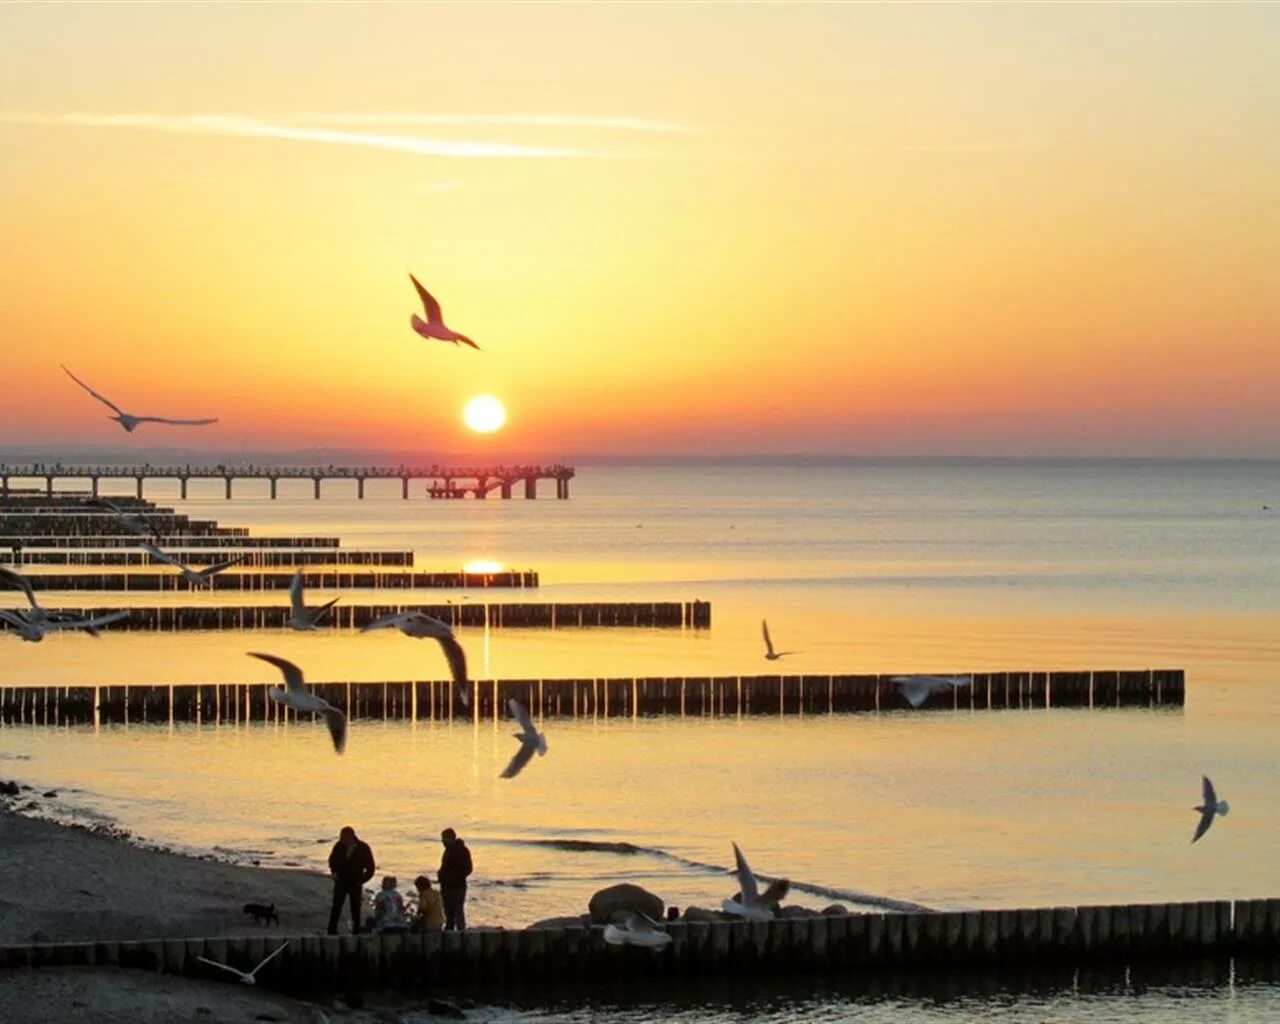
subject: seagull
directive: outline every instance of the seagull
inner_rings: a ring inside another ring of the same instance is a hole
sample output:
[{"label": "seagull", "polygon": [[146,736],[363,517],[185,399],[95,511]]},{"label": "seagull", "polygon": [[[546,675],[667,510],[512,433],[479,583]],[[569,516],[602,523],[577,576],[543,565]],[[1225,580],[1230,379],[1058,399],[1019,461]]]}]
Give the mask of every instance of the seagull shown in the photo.
[{"label": "seagull", "polygon": [[123,528],[129,532],[139,536],[152,536],[158,544],[163,538],[151,519],[147,517],[130,515],[118,506],[107,500],[99,498],[93,498],[86,503],[91,506],[106,508],[115,514]]},{"label": "seagull", "polygon": [[256,975],[258,971],[289,945],[290,941],[286,940],[271,953],[260,962],[250,971],[246,973],[227,965],[197,955],[196,959],[204,963],[235,974],[241,983],[252,986],[256,984]]},{"label": "seagull", "polygon": [[536,753],[541,756],[546,756],[547,746],[545,735],[537,731],[527,709],[513,698],[507,702],[511,713],[521,727],[522,731],[513,735],[521,741],[521,746],[502,773],[500,778],[513,778],[520,773]]},{"label": "seagull", "polygon": [[786,896],[790,884],[787,879],[779,879],[772,882],[763,894],[759,893],[757,881],[739,848],[734,842],[733,846],[740,892],[737,899],[726,899],[721,903],[724,913],[752,920],[772,921],[777,904]]},{"label": "seagull", "polygon": [[411,327],[424,338],[435,339],[447,342],[452,342],[456,345],[461,342],[479,351],[479,346],[469,338],[450,329],[443,323],[441,307],[435,299],[411,273],[411,279],[423,303],[427,318],[426,323],[415,314],[411,316]]},{"label": "seagull", "polygon": [[468,680],[465,652],[457,640],[450,624],[417,611],[404,611],[383,616],[363,627],[361,633],[383,628],[397,628],[406,635],[418,639],[428,638],[437,640],[447,659],[459,701],[464,708],[470,708],[470,684]]},{"label": "seagull", "polygon": [[762,619],[762,633],[766,648],[766,652],[764,656],[767,660],[776,660],[787,655],[798,653],[794,651],[788,651],[776,652],[773,646],[766,620]]},{"label": "seagull", "polygon": [[320,622],[339,598],[333,599],[311,610],[305,606],[302,569],[298,569],[294,575],[290,587],[291,611],[287,624],[290,628],[300,631],[315,630]]},{"label": "seagull", "polygon": [[196,426],[212,424],[218,422],[216,418],[185,420],[147,416],[135,416],[125,412],[108,399],[96,392],[71,372],[66,366],[62,364],[62,369],[75,382],[92,396],[113,410],[116,415],[107,418],[117,421],[128,433],[134,432],[140,423],[152,422],[178,426]]},{"label": "seagull", "polygon": [[945,692],[950,686],[953,690],[971,683],[970,677],[957,676],[912,675],[910,676],[893,676],[890,681],[895,683],[904,697],[913,708],[919,708],[935,692]]},{"label": "seagull", "polygon": [[40,606],[35,596],[31,583],[25,576],[18,572],[4,567],[0,567],[0,580],[14,585],[23,590],[29,603],[30,607],[23,617],[30,623],[38,625],[48,622],[51,618],[48,612]]},{"label": "seagull", "polygon": [[129,612],[125,610],[87,619],[66,619],[35,621],[22,613],[0,609],[0,620],[8,624],[17,631],[23,640],[29,642],[41,642],[49,632],[82,630],[96,637],[100,627],[128,618]]},{"label": "seagull", "polygon": [[621,919],[618,923],[610,922],[604,929],[603,937],[605,942],[612,945],[635,945],[658,949],[665,947],[672,942],[672,937],[660,928],[659,924],[640,911],[628,911],[616,916]]},{"label": "seagull", "polygon": [[1191,843],[1195,843],[1208,831],[1216,815],[1226,815],[1229,810],[1229,803],[1224,800],[1218,800],[1213,785],[1206,775],[1203,779],[1203,805],[1192,808],[1202,814]]},{"label": "seagull", "polygon": [[324,716],[336,752],[341,755],[346,747],[347,719],[344,713],[308,690],[301,670],[292,662],[267,654],[249,652],[249,655],[274,665],[283,673],[286,688],[273,687],[268,690],[268,697],[274,702],[283,704],[297,711],[318,713]]},{"label": "seagull", "polygon": [[213,576],[242,562],[247,558],[247,554],[242,554],[232,559],[214,564],[199,570],[192,569],[177,559],[145,541],[141,546],[153,559],[178,569],[182,577],[195,588],[210,585]]}]

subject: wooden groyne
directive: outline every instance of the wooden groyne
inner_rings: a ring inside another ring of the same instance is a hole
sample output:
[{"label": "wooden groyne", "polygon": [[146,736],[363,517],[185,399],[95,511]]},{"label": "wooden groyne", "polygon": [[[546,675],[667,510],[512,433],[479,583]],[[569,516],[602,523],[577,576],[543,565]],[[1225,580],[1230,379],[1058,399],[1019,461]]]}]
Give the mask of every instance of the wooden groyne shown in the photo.
[{"label": "wooden groyne", "polygon": [[[741,676],[705,678],[612,678],[473,681],[471,707],[463,709],[448,681],[312,682],[311,690],[352,718],[391,720],[491,719],[506,713],[508,699],[517,699],[537,715],[568,718],[586,717],[798,715],[900,711],[908,708],[891,675]],[[66,725],[161,722],[277,722],[294,714],[268,699],[267,690],[278,682],[274,680],[246,684],[26,687],[0,687],[0,723],[62,726]],[[978,711],[1014,709],[1083,708],[1181,708],[1186,696],[1183,670],[1163,670],[976,673],[970,686],[932,697],[920,710]]]},{"label": "wooden groyne", "polygon": [[[309,571],[303,573],[304,586],[313,589],[342,590],[367,589],[516,588],[537,588],[538,573],[532,571],[481,573],[455,572],[408,572],[392,570],[388,571]],[[195,587],[176,573],[166,568],[162,571],[146,573],[31,573],[27,578],[36,592],[55,591],[183,592],[208,590],[209,586]],[[232,570],[218,574],[210,581],[213,591],[288,591],[293,579],[293,573],[245,572]],[[207,559],[197,555],[196,565]]]},{"label": "wooden groyne", "polygon": [[[361,551],[342,549],[279,549],[257,548],[237,553],[245,556],[241,567],[267,568],[319,566],[367,566],[412,567],[416,561],[413,551]],[[129,550],[96,551],[87,549],[70,550],[27,550],[17,555],[0,549],[0,565],[44,566],[48,565],[96,567],[103,566],[140,567],[154,565],[153,560],[144,552]],[[220,559],[224,555],[204,550],[167,548],[167,553],[193,566]]]},{"label": "wooden groyne", "polygon": [[168,939],[0,946],[0,968],[85,965],[114,966],[201,977],[224,976],[196,960],[199,956],[248,970],[288,938],[289,946],[258,973],[258,984],[298,994],[375,989],[483,988],[486,993],[517,987],[546,987],[573,981],[606,981],[641,987],[663,979],[736,976],[807,971],[846,975],[857,972],[954,968],[1062,967],[1174,961],[1213,956],[1273,956],[1280,951],[1280,899],[1262,899],[941,912],[842,914],[783,918],[765,922],[675,921],[664,926],[673,941],[662,950],[608,946],[600,926],[516,929],[486,928],[418,935],[290,936],[273,929],[250,937]]},{"label": "wooden groyne", "polygon": [[[0,514],[0,535],[26,539],[95,536],[134,537],[137,544],[137,536],[125,528],[118,518],[109,514],[46,514],[34,515]],[[180,534],[188,536],[228,536],[227,530],[211,520],[196,520],[183,515],[147,515],[147,519],[161,535]]]},{"label": "wooden groyne", "polygon": [[[411,481],[430,481],[429,493],[484,498],[493,493],[510,500],[519,489],[527,500],[536,498],[539,482],[554,481],[557,499],[568,499],[571,480],[577,475],[574,467],[565,464],[473,466],[337,466],[315,467],[243,465],[181,466],[79,466],[37,463],[22,465],[0,464],[0,500],[10,496],[11,479],[43,480],[46,498],[54,498],[56,481],[72,479],[89,481],[89,494],[97,498],[103,479],[121,479],[133,482],[137,501],[142,499],[146,481],[171,480],[178,483],[182,500],[187,498],[189,482],[194,479],[210,479],[223,481],[225,499],[232,499],[234,481],[255,480],[265,482],[271,500],[277,497],[279,480],[304,480],[312,482],[314,497],[319,500],[324,482],[350,481],[355,483],[355,496],[363,500],[367,480],[399,480],[402,498],[409,498]],[[29,498],[33,492],[23,490],[22,497]]]},{"label": "wooden groyne", "polygon": [[[360,629],[382,615],[409,610],[420,611],[455,625],[480,628],[657,627],[710,628],[711,607],[709,602],[685,602],[553,603],[491,603],[471,602],[460,604],[337,605],[319,628]],[[149,631],[285,629],[289,610],[286,604],[262,606],[165,606],[129,607],[130,616],[107,627],[107,631]],[[119,606],[69,609],[51,608],[53,612],[73,612],[78,615],[104,615],[120,610]]]}]

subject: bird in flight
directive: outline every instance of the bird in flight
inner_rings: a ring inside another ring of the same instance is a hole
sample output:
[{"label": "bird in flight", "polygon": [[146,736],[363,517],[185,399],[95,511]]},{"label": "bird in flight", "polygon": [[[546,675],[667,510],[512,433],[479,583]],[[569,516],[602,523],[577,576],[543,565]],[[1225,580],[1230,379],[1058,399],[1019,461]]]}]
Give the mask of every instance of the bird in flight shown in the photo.
[{"label": "bird in flight", "polygon": [[251,971],[245,972],[241,971],[236,968],[197,955],[196,959],[204,963],[236,975],[238,980],[242,983],[251,986],[256,985],[256,975],[258,971],[275,957],[291,943],[287,940],[254,967]]},{"label": "bird in flight", "polygon": [[1191,843],[1200,839],[1209,829],[1216,815],[1226,815],[1230,809],[1227,801],[1218,799],[1212,783],[1207,777],[1203,777],[1203,804],[1192,808],[1202,814]]},{"label": "bird in flight", "polygon": [[762,633],[766,648],[766,652],[764,656],[767,660],[777,660],[785,656],[794,654],[800,652],[790,651],[775,651],[767,624],[767,620],[762,619]]},{"label": "bird in flight", "polygon": [[343,712],[309,691],[300,668],[288,660],[267,654],[249,652],[249,656],[257,658],[273,665],[281,671],[285,681],[285,688],[273,687],[268,690],[268,697],[273,701],[302,712],[313,712],[324,716],[336,753],[342,754],[345,748],[347,732],[347,718]]},{"label": "bird in flight", "polygon": [[82,630],[97,638],[98,628],[127,618],[129,614],[128,610],[118,611],[102,616],[85,619],[60,618],[55,620],[35,621],[19,612],[0,609],[0,619],[18,632],[23,640],[29,642],[41,642],[49,632]]},{"label": "bird in flight", "polygon": [[291,611],[287,624],[292,629],[300,631],[314,630],[339,598],[333,599],[315,608],[307,608],[305,601],[302,569],[298,569],[294,575],[290,587]]},{"label": "bird in flight", "polygon": [[448,328],[443,322],[440,304],[411,273],[411,280],[422,301],[427,318],[425,322],[414,313],[411,317],[411,326],[422,337],[446,342],[463,343],[479,351],[479,346],[469,338]]},{"label": "bird in flight", "polygon": [[100,498],[92,498],[86,504],[96,507],[104,508],[112,512],[117,518],[123,528],[129,532],[139,536],[150,536],[158,543],[164,539],[151,518],[127,514],[121,507],[108,500]]},{"label": "bird in flight", "polygon": [[386,615],[376,619],[362,628],[362,632],[385,628],[396,628],[406,635],[415,638],[431,638],[438,642],[447,659],[458,699],[463,708],[470,708],[470,685],[467,675],[467,666],[465,652],[456,638],[451,625],[419,611],[404,611]]},{"label": "bird in flight", "polygon": [[506,779],[513,778],[521,772],[535,754],[545,757],[547,746],[545,735],[537,731],[527,709],[513,698],[507,702],[512,715],[517,721],[522,731],[513,735],[522,742],[520,747],[500,776]]},{"label": "bird in flight", "polygon": [[890,681],[897,685],[898,689],[913,708],[919,708],[933,693],[956,689],[970,684],[970,678],[965,676],[908,675],[904,676],[893,676]]},{"label": "bird in flight", "polygon": [[23,617],[27,622],[37,625],[41,625],[51,620],[51,616],[39,603],[36,597],[31,583],[24,575],[14,570],[4,567],[0,567],[0,581],[13,584],[24,592],[30,607]]},{"label": "bird in flight", "polygon": [[759,892],[757,880],[740,850],[734,842],[735,870],[739,885],[738,899],[725,899],[722,903],[722,909],[727,914],[752,920],[772,920],[777,906],[786,895],[790,884],[787,879],[778,879],[772,882],[763,893]]},{"label": "bird in flight", "polygon": [[127,432],[132,433],[141,423],[151,422],[177,426],[196,426],[212,424],[218,422],[216,418],[196,419],[177,419],[149,416],[137,416],[125,412],[107,398],[95,391],[71,372],[66,366],[62,364],[62,368],[68,376],[93,397],[113,410],[115,415],[108,417],[119,423]]},{"label": "bird in flight", "polygon": [[192,569],[179,560],[148,543],[144,542],[141,546],[153,559],[178,569],[181,577],[194,587],[201,587],[211,583],[213,576],[247,559],[246,553],[232,559],[217,563],[198,570]]}]

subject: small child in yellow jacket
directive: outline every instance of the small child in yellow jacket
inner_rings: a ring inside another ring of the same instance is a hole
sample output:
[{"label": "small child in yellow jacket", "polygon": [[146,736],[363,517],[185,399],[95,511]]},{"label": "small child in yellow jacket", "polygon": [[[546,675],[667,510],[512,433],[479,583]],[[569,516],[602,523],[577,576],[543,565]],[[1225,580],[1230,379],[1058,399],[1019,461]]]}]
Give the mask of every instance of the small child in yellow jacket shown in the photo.
[{"label": "small child in yellow jacket", "polygon": [[430,879],[424,875],[419,875],[415,880],[415,886],[418,892],[418,912],[414,924],[415,930],[421,931],[438,930],[442,929],[444,924],[444,914],[441,896],[433,887]]}]

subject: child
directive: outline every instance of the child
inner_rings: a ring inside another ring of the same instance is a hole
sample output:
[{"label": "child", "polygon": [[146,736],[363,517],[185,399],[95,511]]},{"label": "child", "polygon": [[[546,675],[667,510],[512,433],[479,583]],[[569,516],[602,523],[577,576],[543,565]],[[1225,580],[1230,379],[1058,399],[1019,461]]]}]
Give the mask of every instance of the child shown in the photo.
[{"label": "child", "polygon": [[397,890],[397,880],[395,876],[385,876],[382,881],[382,886],[374,901],[374,932],[399,932],[407,929],[407,922],[405,918],[403,898]]},{"label": "child", "polygon": [[420,875],[415,880],[415,886],[418,891],[418,913],[414,923],[416,930],[422,931],[439,930],[443,928],[444,920],[442,897],[432,886],[431,880],[426,875]]}]

